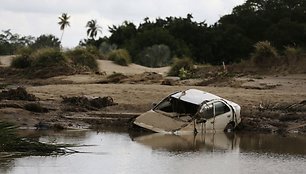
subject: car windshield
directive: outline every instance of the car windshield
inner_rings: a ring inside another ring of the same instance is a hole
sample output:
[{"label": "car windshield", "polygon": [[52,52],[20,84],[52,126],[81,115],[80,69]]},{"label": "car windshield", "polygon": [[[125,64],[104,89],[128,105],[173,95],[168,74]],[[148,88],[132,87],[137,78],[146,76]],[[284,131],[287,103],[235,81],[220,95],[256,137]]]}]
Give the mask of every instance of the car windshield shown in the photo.
[{"label": "car windshield", "polygon": [[165,99],[154,108],[154,110],[158,110],[169,113],[174,113],[191,115],[191,116],[196,114],[198,110],[198,105],[180,100],[176,98],[170,97],[169,97]]}]

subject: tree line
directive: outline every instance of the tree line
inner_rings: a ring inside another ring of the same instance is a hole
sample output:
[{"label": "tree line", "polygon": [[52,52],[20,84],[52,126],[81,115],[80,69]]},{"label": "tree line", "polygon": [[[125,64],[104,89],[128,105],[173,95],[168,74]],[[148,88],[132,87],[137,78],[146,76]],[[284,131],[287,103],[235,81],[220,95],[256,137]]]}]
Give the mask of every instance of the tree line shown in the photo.
[{"label": "tree line", "polygon": [[158,18],[152,21],[147,18],[137,27],[131,22],[124,22],[122,25],[109,27],[111,35],[108,39],[109,43],[118,45],[118,47],[127,49],[136,63],[140,59],[144,58],[140,53],[148,47],[155,45],[166,45],[170,48],[172,56],[180,57],[185,56],[191,57],[194,61],[200,63],[221,64],[222,62],[229,63],[238,62],[243,59],[248,59],[254,50],[254,45],[260,41],[268,41],[281,52],[286,46],[306,48],[306,0],[247,0],[244,4],[234,7],[232,13],[221,17],[218,22],[209,26],[205,21],[201,22],[194,21],[191,13],[184,17],[167,17],[164,19]]},{"label": "tree line", "polygon": [[[221,17],[217,22],[212,25],[208,25],[205,21],[199,22],[194,20],[192,14],[187,14],[186,17],[173,17],[159,18],[152,20],[146,18],[137,26],[133,22],[125,21],[120,25],[116,26],[109,26],[110,36],[104,37],[96,38],[97,34],[101,29],[96,20],[91,20],[87,22],[87,38],[80,41],[79,45],[84,46],[92,45],[101,50],[111,50],[111,48],[118,48],[127,50],[131,56],[133,62],[150,66],[162,66],[169,63],[173,57],[183,58],[184,57],[189,57],[195,62],[199,63],[220,64],[224,62],[228,64],[240,61],[244,59],[248,59],[254,50],[254,45],[261,41],[269,41],[280,53],[287,47],[306,48],[306,0],[247,0],[246,2],[233,8],[232,13]],[[12,44],[11,52],[19,45],[32,45],[38,40],[30,36],[22,37],[16,34],[12,34],[9,30],[0,35],[0,54],[3,53],[4,44]],[[55,45],[59,47],[64,31],[65,27],[69,26],[69,16],[65,13],[63,13],[58,24],[63,32],[60,39],[51,36],[46,36],[39,40],[52,40]],[[35,45],[44,45],[40,43]]]}]

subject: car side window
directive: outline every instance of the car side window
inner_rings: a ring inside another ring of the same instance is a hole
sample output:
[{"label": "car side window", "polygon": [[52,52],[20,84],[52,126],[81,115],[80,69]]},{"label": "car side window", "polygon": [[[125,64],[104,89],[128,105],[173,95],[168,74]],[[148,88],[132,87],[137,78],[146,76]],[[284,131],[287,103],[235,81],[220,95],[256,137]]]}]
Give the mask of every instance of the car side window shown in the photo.
[{"label": "car side window", "polygon": [[208,119],[212,118],[214,117],[213,104],[212,103],[208,104],[203,105],[203,107],[202,107],[200,112],[202,117]]},{"label": "car side window", "polygon": [[230,111],[230,109],[227,105],[222,102],[218,102],[214,103],[215,110],[215,114],[216,116],[226,113]]}]

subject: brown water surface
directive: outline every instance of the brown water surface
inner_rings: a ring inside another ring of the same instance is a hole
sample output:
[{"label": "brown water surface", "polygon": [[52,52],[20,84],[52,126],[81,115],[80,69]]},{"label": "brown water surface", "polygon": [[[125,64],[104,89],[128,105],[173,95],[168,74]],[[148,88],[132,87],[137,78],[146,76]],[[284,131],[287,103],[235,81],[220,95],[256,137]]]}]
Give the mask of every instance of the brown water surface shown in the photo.
[{"label": "brown water surface", "polygon": [[198,135],[197,136],[187,135],[180,136],[172,135],[153,134],[145,135],[135,135],[134,133],[107,131],[64,131],[62,132],[39,132],[28,134],[32,138],[37,139],[43,142],[62,143],[67,143],[86,146],[73,147],[73,149],[82,152],[69,155],[40,157],[34,156],[18,158],[4,158],[0,156],[0,174],[7,174],[98,174],[105,173],[109,174],[126,173],[140,174],[147,173],[173,173],[177,174],[184,173],[208,173],[212,174],[235,173],[267,173],[271,174],[288,173],[305,173],[306,169],[306,137],[297,135],[285,136],[266,134],[226,134],[222,133]]}]

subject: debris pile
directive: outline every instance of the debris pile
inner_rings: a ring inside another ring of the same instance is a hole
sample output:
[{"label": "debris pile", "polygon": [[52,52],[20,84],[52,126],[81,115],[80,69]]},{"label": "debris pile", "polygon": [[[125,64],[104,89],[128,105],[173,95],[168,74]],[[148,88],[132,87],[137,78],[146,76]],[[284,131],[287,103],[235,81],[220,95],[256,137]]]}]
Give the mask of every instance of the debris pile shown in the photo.
[{"label": "debris pile", "polygon": [[143,72],[145,73],[127,76],[120,73],[115,73],[107,77],[107,79],[102,80],[97,83],[103,84],[112,83],[123,83],[130,84],[141,83],[148,84],[155,83],[159,83],[163,80],[163,76],[160,74],[153,72]]},{"label": "debris pile", "polygon": [[35,101],[39,99],[35,96],[36,95],[30,94],[28,93],[25,88],[21,87],[19,87],[16,89],[3,90],[0,94],[0,100],[20,100]]},{"label": "debris pile", "polygon": [[78,96],[76,97],[62,97],[63,101],[61,102],[63,103],[76,106],[85,108],[89,110],[95,110],[103,108],[109,106],[117,105],[118,104],[114,102],[112,97],[109,96],[105,97],[90,98],[85,96]]}]

